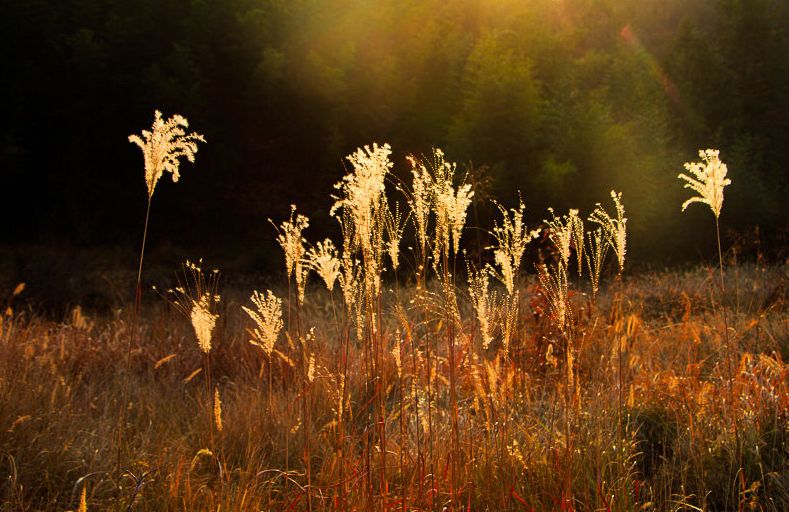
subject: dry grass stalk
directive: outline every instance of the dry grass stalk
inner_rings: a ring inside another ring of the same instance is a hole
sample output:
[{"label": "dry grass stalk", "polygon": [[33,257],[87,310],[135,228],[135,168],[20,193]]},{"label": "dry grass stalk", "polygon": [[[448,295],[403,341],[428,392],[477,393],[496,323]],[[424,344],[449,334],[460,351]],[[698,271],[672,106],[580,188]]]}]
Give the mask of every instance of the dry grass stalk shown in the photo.
[{"label": "dry grass stalk", "polygon": [[586,262],[589,273],[592,289],[592,297],[595,298],[599,290],[601,273],[605,262],[605,258],[610,247],[603,232],[602,228],[597,229],[586,233],[588,246]]},{"label": "dry grass stalk", "polygon": [[[548,235],[550,239],[556,247],[565,268],[569,266],[571,251],[571,245],[573,238],[574,229],[572,217],[568,215],[557,217],[552,207],[547,209],[553,218],[543,221],[548,228]],[[575,217],[577,218],[577,210],[570,210],[576,213]]]},{"label": "dry grass stalk", "polygon": [[[178,182],[180,162],[183,157],[194,163],[198,142],[205,142],[203,136],[195,133],[187,134],[188,122],[183,116],[177,115],[162,121],[161,112],[156,110],[151,131],[143,130],[141,136],[131,134],[128,138],[129,142],[136,144],[142,150],[144,158],[144,175],[147,191],[147,203],[136,283],[132,332],[128,342],[127,353],[127,374],[130,369],[132,349],[142,294],[142,273],[152,199],[156,184],[164,172],[171,172],[173,181]],[[125,380],[121,410],[118,422],[117,456],[116,479],[118,483],[118,493],[120,493],[120,474],[125,408],[128,401],[128,381]]]},{"label": "dry grass stalk", "polygon": [[494,260],[498,270],[497,277],[504,285],[509,296],[515,292],[515,279],[527,244],[538,235],[538,231],[528,232],[523,221],[525,206],[521,200],[517,209],[506,210],[500,203],[495,203],[502,216],[502,224],[495,223],[491,233],[496,243],[492,248],[494,253]]},{"label": "dry grass stalk", "polygon": [[579,210],[575,209],[569,209],[569,219],[570,229],[572,233],[572,244],[575,251],[577,263],[577,271],[579,278],[582,274],[583,270],[583,258],[585,241],[584,230],[584,225],[583,221],[579,215]]},{"label": "dry grass stalk", "polygon": [[309,227],[309,219],[305,216],[301,214],[295,214],[297,209],[295,205],[291,205],[291,212],[289,220],[285,221],[278,227],[270,218],[269,221],[274,226],[277,233],[276,239],[283,250],[285,257],[285,263],[287,276],[289,280],[294,274],[297,287],[297,295],[299,304],[303,303],[305,290],[306,276],[308,269],[304,264],[305,245],[305,241],[302,234],[303,230]]},{"label": "dry grass stalk", "polygon": [[732,409],[731,417],[737,445],[738,471],[743,467],[742,453],[739,430],[736,419],[738,414],[737,405],[734,400],[733,383],[734,376],[731,341],[729,335],[728,316],[725,307],[722,303],[725,292],[725,288],[719,219],[724,197],[724,188],[732,182],[727,177],[727,166],[719,158],[719,151],[711,149],[699,150],[699,155],[702,159],[702,163],[696,162],[684,164],[685,169],[691,173],[693,177],[682,174],[678,175],[679,179],[686,181],[685,188],[689,188],[698,194],[685,201],[682,206],[683,212],[689,204],[696,202],[707,204],[715,216],[716,233],[719,262],[721,301],[720,307],[723,313],[728,381],[729,404]]},{"label": "dry grass stalk", "polygon": [[213,404],[213,413],[216,427],[217,431],[221,433],[223,431],[222,410],[222,404],[220,395],[218,387],[215,387],[215,390]]},{"label": "dry grass stalk", "polygon": [[611,190],[611,197],[615,204],[616,217],[611,217],[598,202],[594,211],[593,211],[588,220],[597,224],[602,228],[602,232],[609,246],[616,256],[619,267],[619,273],[623,272],[626,253],[626,228],[627,218],[624,217],[625,212],[621,200],[621,194]]},{"label": "dry grass stalk", "polygon": [[489,284],[490,268],[486,266],[477,271],[470,262],[467,262],[468,272],[468,289],[479,326],[483,351],[487,350],[490,344],[493,340],[493,336],[496,324],[496,315],[497,297],[494,291],[492,294],[489,289]]}]

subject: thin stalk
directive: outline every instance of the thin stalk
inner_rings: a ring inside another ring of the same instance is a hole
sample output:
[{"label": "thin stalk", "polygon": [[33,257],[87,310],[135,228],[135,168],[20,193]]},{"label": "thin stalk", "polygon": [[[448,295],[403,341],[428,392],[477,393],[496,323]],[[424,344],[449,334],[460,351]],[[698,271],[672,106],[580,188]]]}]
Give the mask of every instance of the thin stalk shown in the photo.
[{"label": "thin stalk", "polygon": [[[291,332],[291,313],[292,289],[290,273],[288,273],[288,296],[287,319],[287,330],[289,336]],[[285,474],[289,475],[289,436],[291,428],[291,424],[287,424],[285,429]],[[288,360],[291,361],[291,343],[288,341],[286,348]],[[287,491],[288,479],[285,480],[286,491]]]},{"label": "thin stalk", "polygon": [[720,230],[718,217],[716,215],[716,228],[717,244],[719,259],[719,269],[721,296],[720,306],[724,321],[724,336],[726,352],[728,379],[728,389],[729,401],[732,411],[731,415],[736,444],[737,463],[738,463],[737,474],[743,467],[740,440],[737,418],[737,405],[734,400],[733,387],[734,372],[732,366],[732,351],[729,333],[727,313],[724,303],[725,293],[725,285],[723,267]]},{"label": "thin stalk", "polygon": [[450,390],[450,398],[452,410],[452,443],[450,471],[450,500],[452,504],[452,509],[456,507],[455,493],[457,466],[458,442],[458,418],[455,375],[455,352],[454,319],[451,300],[452,286],[450,282],[450,278],[455,279],[449,274],[448,249],[444,250],[444,263],[445,301],[447,328],[447,332],[449,339]]},{"label": "thin stalk", "polygon": [[147,239],[147,235],[151,205],[151,197],[149,196],[147,204],[143,235],[141,247],[136,286],[135,297],[135,306],[134,310],[136,315],[139,311],[141,300],[141,295],[142,289],[141,284],[141,280],[145,248]]},{"label": "thin stalk", "polygon": [[379,416],[381,451],[382,459],[381,476],[382,510],[386,511],[388,507],[388,485],[386,472],[387,468],[387,449],[386,426],[386,412],[385,395],[387,387],[386,385],[383,350],[384,342],[384,337],[382,317],[382,313],[381,294],[380,289],[376,299],[375,307],[376,305],[378,340],[378,357],[377,370],[378,374],[377,385],[377,389],[379,408],[378,412]]},{"label": "thin stalk", "polygon": [[306,348],[306,341],[302,340],[300,316],[300,301],[297,296],[296,305],[296,320],[297,338],[302,346],[302,378],[303,382],[302,399],[302,420],[304,432],[304,453],[306,466],[307,486],[307,502],[309,512],[313,511],[312,504],[311,467],[311,436],[310,438],[311,419],[308,396],[308,356]]},{"label": "thin stalk", "polygon": [[206,377],[206,391],[207,395],[209,427],[210,441],[210,446],[212,453],[216,454],[215,448],[214,431],[214,423],[212,402],[210,356],[207,352],[204,355],[204,366]]},{"label": "thin stalk", "polygon": [[142,239],[135,291],[135,300],[131,323],[131,330],[129,335],[127,348],[126,369],[124,376],[122,399],[120,406],[117,437],[116,481],[117,487],[116,506],[120,506],[121,480],[122,449],[125,425],[125,418],[128,401],[129,374],[131,367],[131,357],[141,301],[142,288],[141,280],[150,214],[152,198],[149,194],[147,203],[143,235]]},{"label": "thin stalk", "polygon": [[415,342],[412,336],[411,340],[412,368],[411,383],[415,416],[415,426],[417,453],[417,460],[422,466],[419,473],[419,495],[420,499],[423,495],[423,480],[422,476],[424,472],[424,462],[421,445],[419,408],[417,390],[417,385],[418,381],[417,377],[416,350]]},{"label": "thin stalk", "polygon": [[268,405],[268,421],[270,421],[273,417],[272,405],[273,401],[272,394],[273,366],[272,358],[270,353],[268,356]]}]

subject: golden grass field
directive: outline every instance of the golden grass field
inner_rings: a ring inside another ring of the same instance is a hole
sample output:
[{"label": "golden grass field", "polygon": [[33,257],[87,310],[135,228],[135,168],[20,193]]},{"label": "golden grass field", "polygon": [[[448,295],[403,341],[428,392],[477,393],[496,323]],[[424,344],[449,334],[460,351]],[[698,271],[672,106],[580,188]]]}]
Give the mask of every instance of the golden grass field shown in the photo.
[{"label": "golden grass field", "polygon": [[[403,348],[400,373],[392,352],[398,320],[386,315],[380,376],[386,428],[386,500],[379,485],[382,457],[378,445],[365,449],[365,434],[373,444],[365,386],[364,349],[353,341],[348,348],[348,396],[342,438],[337,419],[339,377],[343,369],[343,348],[335,331],[336,305],[325,291],[308,292],[301,313],[305,324],[314,325],[314,380],[302,386],[298,349],[280,339],[281,357],[274,357],[271,396],[267,387],[268,362],[248,340],[248,320],[240,309],[245,294],[228,292],[222,301],[211,354],[212,379],[221,397],[222,430],[209,439],[214,397],[206,392],[200,352],[190,322],[165,302],[141,313],[127,370],[127,343],[134,322],[129,308],[109,317],[86,317],[78,311],[60,323],[19,311],[3,319],[0,341],[0,416],[3,511],[77,509],[83,487],[89,510],[111,510],[116,499],[116,431],[125,376],[129,378],[121,483],[121,509],[144,510],[306,510],[309,489],[314,510],[367,510],[369,506],[394,510],[439,510],[448,499],[451,423],[446,347],[437,346],[433,371],[432,444],[426,426],[425,343],[440,345],[442,326],[435,324],[418,340],[401,337]],[[571,297],[577,309],[579,403],[570,411],[570,438],[566,434],[561,347],[552,352],[560,362],[544,357],[553,338],[550,322],[537,312],[542,300],[532,279],[519,284],[530,301],[521,309],[521,327],[508,359],[481,352],[472,320],[459,325],[457,355],[459,449],[456,496],[473,510],[737,510],[785,510],[789,503],[788,438],[789,372],[783,358],[789,353],[789,318],[786,300],[787,266],[742,265],[725,273],[733,291],[725,301],[737,357],[733,386],[736,405],[728,404],[722,317],[715,306],[715,268],[640,275],[605,286],[595,306],[581,293]],[[625,404],[618,429],[618,364],[614,347],[620,338],[624,348]],[[305,488],[305,432],[309,433],[312,488]],[[386,303],[409,302],[413,288],[385,294]],[[733,424],[739,425],[742,465],[739,475]],[[573,503],[562,506],[562,496],[570,491]]]},{"label": "golden grass field", "polygon": [[[261,283],[185,262],[172,289],[143,287],[145,241],[155,186],[165,171],[177,178],[180,157],[193,161],[201,135],[186,135],[184,117],[163,120],[157,111],[152,131],[129,139],[144,150],[148,204],[134,300],[108,313],[86,313],[77,306],[61,322],[46,318],[24,303],[24,285],[10,292],[0,329],[0,455],[2,510],[256,511],[269,510],[468,510],[580,511],[789,510],[789,321],[786,299],[789,263],[723,261],[718,224],[728,177],[715,149],[700,152],[703,163],[686,164],[686,187],[699,194],[686,201],[708,204],[714,216],[719,246],[717,266],[630,275],[626,272],[627,220],[621,194],[611,191],[614,215],[599,203],[584,222],[577,210],[545,220],[537,229],[526,229],[523,203],[509,209],[495,202],[499,215],[487,234],[492,245],[475,257],[465,254],[461,240],[474,191],[437,149],[430,158],[410,158],[412,183],[404,186],[391,172],[389,145],[366,147],[347,157],[353,169],[337,184],[331,213],[341,224],[342,241],[306,242],[304,233],[310,221],[293,206],[289,219],[274,225],[274,241],[284,251],[285,275],[269,276],[265,293]],[[537,265],[522,269],[524,254]],[[405,211],[386,194],[403,198]]]}]

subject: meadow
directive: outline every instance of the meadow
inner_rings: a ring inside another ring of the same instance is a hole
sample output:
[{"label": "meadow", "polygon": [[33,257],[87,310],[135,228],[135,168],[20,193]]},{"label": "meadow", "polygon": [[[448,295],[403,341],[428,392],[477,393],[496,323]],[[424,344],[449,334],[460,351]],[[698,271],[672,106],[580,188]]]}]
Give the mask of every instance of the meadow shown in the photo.
[{"label": "meadow", "polygon": [[[348,156],[349,172],[335,187],[332,213],[341,225],[342,240],[305,241],[309,220],[294,206],[288,219],[272,220],[272,242],[283,248],[284,273],[266,282],[223,287],[223,275],[198,260],[183,265],[173,286],[144,287],[144,235],[134,300],[109,314],[88,315],[77,306],[63,321],[52,321],[22,306],[24,286],[10,293],[0,332],[0,452],[2,510],[241,510],[781,510],[789,509],[789,372],[784,361],[788,354],[787,263],[732,263],[722,249],[715,264],[680,270],[629,275],[626,266],[627,221],[622,196],[611,190],[609,199],[589,213],[548,211],[541,226],[525,226],[524,205],[498,206],[499,216],[487,231],[493,244],[480,255],[466,255],[462,245],[473,188],[439,150],[410,160],[412,183],[400,183],[391,172],[389,145],[371,145]],[[165,121],[157,111],[152,129],[129,139],[144,151],[149,211],[158,180],[169,172],[177,181],[180,159],[194,160],[201,137],[179,115]],[[686,168],[693,199],[711,208],[717,226],[728,178],[716,151],[708,150]],[[525,255],[537,262],[528,269],[522,263]]]}]

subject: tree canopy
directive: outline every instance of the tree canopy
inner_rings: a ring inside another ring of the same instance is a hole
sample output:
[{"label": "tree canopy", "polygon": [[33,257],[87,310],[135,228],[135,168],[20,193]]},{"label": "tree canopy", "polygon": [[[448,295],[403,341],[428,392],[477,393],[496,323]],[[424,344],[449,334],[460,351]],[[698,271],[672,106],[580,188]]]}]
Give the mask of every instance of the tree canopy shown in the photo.
[{"label": "tree canopy", "polygon": [[[269,250],[267,217],[283,218],[296,201],[318,227],[327,225],[332,184],[343,174],[343,157],[362,144],[391,142],[396,172],[405,173],[405,153],[426,153],[436,145],[463,168],[487,170],[493,196],[513,205],[520,189],[532,222],[546,217],[545,207],[578,207],[587,212],[612,189],[621,190],[629,213],[633,258],[664,258],[689,249],[694,256],[691,224],[709,221],[704,215],[680,214],[682,190],[676,179],[684,161],[694,160],[698,149],[719,148],[733,182],[721,222],[739,230],[758,224],[765,229],[785,229],[789,136],[789,4],[778,0],[499,0],[215,0],[30,0],[23,2],[3,0],[0,37],[6,58],[0,86],[0,163],[4,174],[5,242],[63,239],[79,244],[126,244],[138,239],[145,195],[140,154],[126,139],[150,124],[154,109],[183,114],[207,140],[195,164],[186,166],[178,189],[162,190],[154,202],[157,218],[152,244],[166,239],[195,249],[219,245],[229,252]],[[482,218],[491,207],[480,205]]]}]

